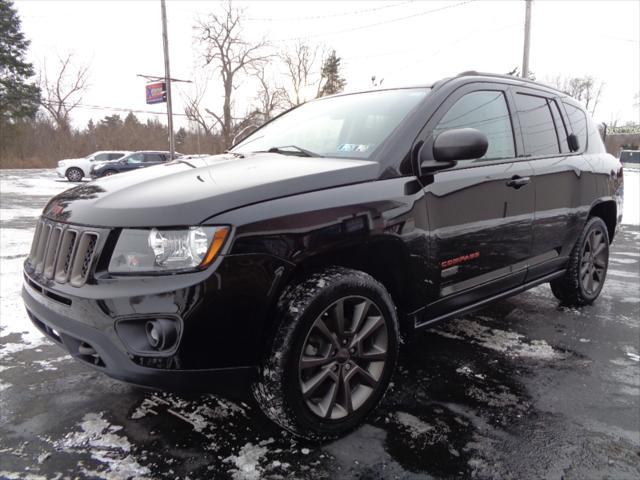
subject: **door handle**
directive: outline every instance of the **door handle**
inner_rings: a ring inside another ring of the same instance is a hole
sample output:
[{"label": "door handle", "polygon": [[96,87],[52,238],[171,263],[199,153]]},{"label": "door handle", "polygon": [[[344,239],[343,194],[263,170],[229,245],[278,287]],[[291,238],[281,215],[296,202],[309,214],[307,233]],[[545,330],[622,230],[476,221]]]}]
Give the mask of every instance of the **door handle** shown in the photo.
[{"label": "door handle", "polygon": [[506,186],[513,188],[518,189],[530,183],[530,177],[521,177],[517,175],[516,175],[506,182]]}]

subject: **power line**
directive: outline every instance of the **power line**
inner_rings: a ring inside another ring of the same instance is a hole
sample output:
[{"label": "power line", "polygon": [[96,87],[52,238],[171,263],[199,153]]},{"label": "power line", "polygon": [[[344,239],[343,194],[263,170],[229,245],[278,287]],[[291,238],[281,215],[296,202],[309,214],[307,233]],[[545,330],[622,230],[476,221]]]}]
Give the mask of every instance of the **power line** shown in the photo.
[{"label": "power line", "polygon": [[296,40],[302,40],[310,38],[333,35],[338,35],[350,32],[379,26],[400,21],[419,17],[449,9],[455,8],[478,1],[476,0],[467,0],[455,4],[412,14],[405,16],[379,22],[374,23],[351,28],[337,31],[319,33],[315,34],[289,38],[285,39],[275,39],[274,42],[286,42]]},{"label": "power line", "polygon": [[[159,115],[164,115],[164,112],[159,112],[143,110],[127,108],[115,107],[101,106],[97,105],[79,104],[72,104],[64,102],[49,101],[45,100],[41,100],[41,103],[55,106],[59,105],[63,105],[69,107],[76,107],[88,109],[113,111],[126,112],[146,114]],[[173,113],[173,115],[186,116],[186,114],[180,113]]]},{"label": "power line", "polygon": [[350,15],[363,14],[386,9],[398,7],[411,3],[414,3],[415,0],[408,0],[400,3],[396,3],[379,7],[357,10],[346,12],[312,16],[280,18],[268,18],[248,17],[244,20],[251,21],[265,21],[270,22],[285,21],[292,22],[331,18]]}]

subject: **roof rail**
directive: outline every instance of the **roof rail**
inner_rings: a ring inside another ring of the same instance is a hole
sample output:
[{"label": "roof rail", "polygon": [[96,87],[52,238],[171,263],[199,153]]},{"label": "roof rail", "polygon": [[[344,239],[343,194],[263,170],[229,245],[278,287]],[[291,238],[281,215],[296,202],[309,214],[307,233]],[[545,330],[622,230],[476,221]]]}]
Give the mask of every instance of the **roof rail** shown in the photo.
[{"label": "roof rail", "polygon": [[511,75],[504,74],[500,74],[485,72],[481,72],[470,70],[459,73],[456,77],[471,76],[486,76],[490,77],[507,79],[529,83],[530,83],[550,89],[562,94],[564,96],[568,96],[564,92],[553,86],[534,80],[527,78],[519,77]]}]

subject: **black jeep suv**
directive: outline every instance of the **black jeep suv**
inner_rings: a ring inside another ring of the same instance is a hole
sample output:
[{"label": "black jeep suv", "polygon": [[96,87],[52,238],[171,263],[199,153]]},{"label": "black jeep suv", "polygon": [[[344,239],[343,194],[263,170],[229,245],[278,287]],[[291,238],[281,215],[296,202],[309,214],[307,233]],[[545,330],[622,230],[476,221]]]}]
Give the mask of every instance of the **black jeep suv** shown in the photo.
[{"label": "black jeep suv", "polygon": [[609,246],[621,218],[623,181],[620,161],[605,152],[598,131],[581,105],[558,91],[523,79],[469,72],[428,86],[346,94],[315,100],[284,113],[247,137],[226,154],[187,161],[177,160],[145,170],[109,177],[68,190],[49,201],[38,224],[31,252],[24,266],[24,301],[32,322],[75,357],[114,377],[137,384],[166,388],[192,387],[229,394],[248,384],[268,417],[297,435],[315,438],[336,436],[356,426],[377,404],[388,385],[396,362],[400,336],[548,281],[555,295],[565,304],[584,305],[594,301],[602,289],[607,270]]}]

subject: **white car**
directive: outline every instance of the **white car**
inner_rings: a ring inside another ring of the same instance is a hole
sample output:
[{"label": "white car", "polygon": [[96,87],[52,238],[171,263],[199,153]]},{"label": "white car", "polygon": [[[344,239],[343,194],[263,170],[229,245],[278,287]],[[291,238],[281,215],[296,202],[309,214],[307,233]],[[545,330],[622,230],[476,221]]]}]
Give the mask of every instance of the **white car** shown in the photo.
[{"label": "white car", "polygon": [[91,166],[98,162],[103,162],[117,160],[130,153],[129,151],[98,151],[84,158],[66,159],[59,161],[56,171],[59,177],[65,177],[71,182],[79,182],[85,177],[90,177]]}]

